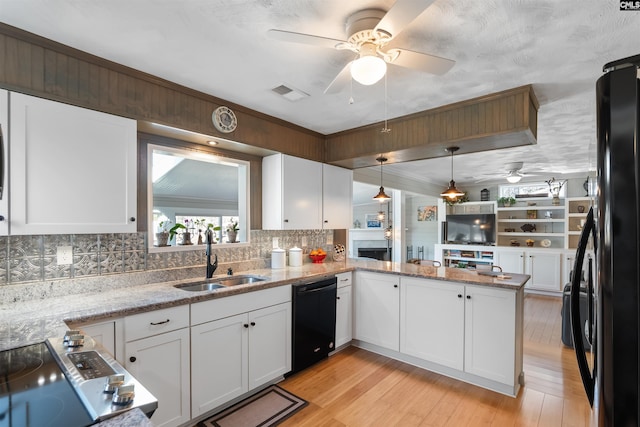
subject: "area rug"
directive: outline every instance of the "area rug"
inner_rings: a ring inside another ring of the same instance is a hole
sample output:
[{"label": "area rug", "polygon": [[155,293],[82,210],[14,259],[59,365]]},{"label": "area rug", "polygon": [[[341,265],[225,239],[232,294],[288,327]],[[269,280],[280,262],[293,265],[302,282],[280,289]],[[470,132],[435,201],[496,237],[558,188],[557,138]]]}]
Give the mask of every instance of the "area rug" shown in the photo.
[{"label": "area rug", "polygon": [[264,427],[275,426],[307,405],[306,401],[275,385],[273,385],[217,414],[210,418],[198,423],[198,427]]}]

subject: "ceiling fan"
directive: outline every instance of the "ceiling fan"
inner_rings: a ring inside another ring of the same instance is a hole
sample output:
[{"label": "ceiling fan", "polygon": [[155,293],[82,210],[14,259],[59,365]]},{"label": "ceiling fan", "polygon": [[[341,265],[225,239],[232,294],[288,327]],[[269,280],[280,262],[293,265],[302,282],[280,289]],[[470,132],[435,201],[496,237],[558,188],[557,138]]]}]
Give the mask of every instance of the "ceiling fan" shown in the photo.
[{"label": "ceiling fan", "polygon": [[403,29],[432,4],[434,0],[399,0],[386,12],[379,9],[367,9],[356,12],[348,18],[346,27],[348,40],[341,40],[307,34],[272,29],[268,31],[268,36],[277,40],[351,51],[358,55],[355,59],[347,63],[325,90],[324,93],[338,93],[352,78],[363,85],[373,85],[385,75],[388,64],[414,69],[433,74],[442,75],[452,68],[456,61],[427,54],[390,46],[389,44]]},{"label": "ceiling fan", "polygon": [[509,183],[517,183],[524,177],[536,176],[537,175],[524,173],[522,170],[524,163],[522,162],[514,162],[505,164],[505,172],[497,176],[493,175],[489,175],[476,181],[476,182],[480,182],[495,179],[501,178],[505,178]]}]

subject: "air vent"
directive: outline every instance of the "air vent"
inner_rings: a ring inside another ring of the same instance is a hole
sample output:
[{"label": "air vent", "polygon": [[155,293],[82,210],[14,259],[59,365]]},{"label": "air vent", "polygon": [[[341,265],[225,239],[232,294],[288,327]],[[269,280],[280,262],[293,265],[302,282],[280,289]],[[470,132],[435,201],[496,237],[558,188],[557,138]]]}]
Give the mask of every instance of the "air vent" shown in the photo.
[{"label": "air vent", "polygon": [[297,101],[309,96],[309,94],[282,84],[278,86],[273,88],[272,91],[279,95],[280,95],[290,101]]}]

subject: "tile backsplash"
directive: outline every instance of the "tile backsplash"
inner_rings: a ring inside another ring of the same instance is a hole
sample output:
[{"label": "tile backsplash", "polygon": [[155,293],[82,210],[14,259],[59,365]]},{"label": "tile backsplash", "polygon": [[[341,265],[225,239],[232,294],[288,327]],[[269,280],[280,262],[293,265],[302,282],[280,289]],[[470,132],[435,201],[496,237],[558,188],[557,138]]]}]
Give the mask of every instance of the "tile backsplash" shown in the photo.
[{"label": "tile backsplash", "polygon": [[[202,248],[169,252],[149,253],[147,249],[147,233],[128,233],[126,234],[93,234],[18,236],[0,237],[0,286],[18,283],[40,282],[119,274],[144,271],[154,271],[182,267],[205,265],[205,254]],[[295,246],[301,247],[304,240],[309,248],[322,247],[329,252],[332,245],[326,245],[327,240],[333,240],[333,230],[296,230],[286,231],[252,230],[250,245],[239,245],[235,247],[214,248],[221,263],[241,264],[246,261],[254,261],[250,264],[265,267],[269,267],[273,238],[278,237],[280,248],[285,249]],[[58,246],[71,246],[73,250],[73,262],[69,265],[57,265],[57,250]]]}]

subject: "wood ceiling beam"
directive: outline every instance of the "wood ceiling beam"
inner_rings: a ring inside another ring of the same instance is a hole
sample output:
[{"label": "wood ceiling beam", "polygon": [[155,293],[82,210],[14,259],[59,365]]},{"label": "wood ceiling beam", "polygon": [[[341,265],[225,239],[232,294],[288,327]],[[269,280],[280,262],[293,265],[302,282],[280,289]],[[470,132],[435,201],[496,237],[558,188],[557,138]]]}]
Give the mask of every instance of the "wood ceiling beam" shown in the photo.
[{"label": "wood ceiling beam", "polygon": [[537,144],[537,113],[539,106],[531,85],[527,85],[389,120],[388,125],[391,131],[383,134],[384,121],[377,123],[329,135],[326,139],[325,162],[352,169],[378,165],[376,158],[381,154],[388,158],[388,163],[396,163],[448,156],[444,148],[455,145],[461,148],[456,154],[477,152]]}]

